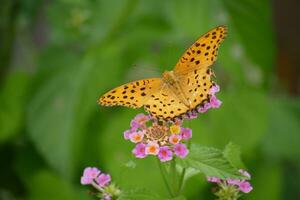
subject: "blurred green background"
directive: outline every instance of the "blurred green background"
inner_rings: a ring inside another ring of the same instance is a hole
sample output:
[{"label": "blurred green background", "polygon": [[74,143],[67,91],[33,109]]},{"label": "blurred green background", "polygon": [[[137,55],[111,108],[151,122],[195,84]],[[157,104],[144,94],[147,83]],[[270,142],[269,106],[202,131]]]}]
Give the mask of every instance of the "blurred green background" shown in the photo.
[{"label": "blurred green background", "polygon": [[[299,52],[300,38],[296,20],[300,18],[298,1],[236,0],[168,0],[164,1],[130,0],[2,0],[0,8],[0,182],[0,199],[6,200],[23,199],[45,199],[66,200],[93,199],[87,192],[88,188],[80,185],[80,178],[83,168],[87,166],[97,166],[112,175],[113,179],[123,188],[145,187],[162,195],[167,194],[154,159],[149,158],[136,161],[130,153],[133,145],[123,139],[123,131],[127,129],[132,118],[143,110],[133,110],[125,108],[104,108],[97,105],[96,101],[101,94],[114,87],[131,80],[154,76],[173,67],[185,49],[201,35],[217,25],[226,24],[230,33],[220,49],[217,63],[213,66],[221,91],[218,96],[224,102],[220,109],[212,110],[192,122],[193,142],[223,149],[229,141],[240,146],[244,163],[252,175],[253,191],[242,199],[272,200],[285,199],[300,199],[300,132],[299,69],[300,61]],[[207,184],[203,176],[197,174],[186,184],[184,193],[190,199],[213,199],[211,192],[212,184]],[[137,164],[135,168],[127,167],[132,160]]]}]

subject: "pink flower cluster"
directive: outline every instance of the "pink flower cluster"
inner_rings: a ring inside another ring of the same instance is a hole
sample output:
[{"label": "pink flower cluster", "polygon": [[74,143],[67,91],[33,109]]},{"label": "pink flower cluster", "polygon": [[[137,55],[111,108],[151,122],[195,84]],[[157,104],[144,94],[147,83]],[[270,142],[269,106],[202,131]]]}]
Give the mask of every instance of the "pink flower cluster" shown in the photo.
[{"label": "pink flower cluster", "polygon": [[104,187],[110,183],[111,179],[110,175],[109,174],[101,173],[101,171],[95,167],[88,167],[84,169],[83,175],[81,178],[81,184],[84,185],[93,185],[95,184],[100,187]]},{"label": "pink flower cluster", "polygon": [[94,167],[88,167],[84,169],[83,174],[81,177],[81,184],[84,185],[91,185],[99,192],[95,193],[95,195],[103,200],[111,200],[115,199],[121,194],[121,190],[112,183],[111,182],[111,178],[109,174],[101,173],[101,172],[98,168]]},{"label": "pink flower cluster", "polygon": [[[253,188],[249,182],[245,180],[236,179],[232,179],[222,180],[220,178],[216,177],[207,177],[207,179],[209,182],[218,183],[222,183],[222,182],[226,184],[236,186],[241,192],[245,193],[249,193]],[[242,169],[240,169],[239,172],[246,177],[250,179],[251,177],[251,175],[246,171]]]},{"label": "pink flower cluster", "polygon": [[161,162],[171,161],[174,155],[178,156],[176,157],[184,158],[188,155],[189,151],[184,143],[192,137],[192,133],[191,129],[181,127],[182,122],[179,120],[173,123],[166,123],[162,125],[155,121],[150,118],[150,116],[142,114],[138,114],[131,122],[131,129],[124,131],[124,138],[136,144],[136,145],[132,152],[137,158],[144,158],[149,155],[153,155],[158,157]]},{"label": "pink flower cluster", "polygon": [[219,85],[215,84],[214,84],[212,88],[210,89],[209,93],[211,96],[209,100],[209,102],[207,102],[202,105],[198,106],[195,110],[188,112],[185,116],[185,118],[189,119],[193,119],[198,117],[198,114],[201,114],[207,112],[209,109],[214,108],[218,108],[220,107],[222,103],[222,102],[214,95],[220,91],[220,89]]}]

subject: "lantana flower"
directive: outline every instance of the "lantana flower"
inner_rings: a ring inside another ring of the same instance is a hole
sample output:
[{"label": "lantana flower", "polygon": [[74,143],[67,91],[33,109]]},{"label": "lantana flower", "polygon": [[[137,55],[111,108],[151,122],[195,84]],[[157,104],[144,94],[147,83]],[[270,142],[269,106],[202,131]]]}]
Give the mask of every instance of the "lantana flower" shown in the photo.
[{"label": "lantana flower", "polygon": [[111,184],[111,177],[109,174],[103,173],[97,168],[95,167],[87,167],[86,169],[85,167],[83,174],[81,178],[81,184],[84,185],[92,185],[98,192],[97,196],[98,196],[103,200],[111,200],[116,198],[120,195],[121,191],[113,184]]},{"label": "lantana flower", "polygon": [[171,151],[170,147],[166,146],[162,146],[164,147],[160,147],[158,155],[158,159],[159,158],[161,162],[163,162],[167,161],[172,160],[173,154],[172,149]]},{"label": "lantana flower", "polygon": [[[222,195],[222,199],[230,198],[235,199],[232,197],[238,197],[239,195],[240,197],[239,192],[247,193],[251,192],[253,188],[249,181],[245,180],[237,179],[229,179],[223,180],[217,177],[207,177],[208,182],[218,183],[220,190],[218,190],[215,194],[221,198]],[[246,177],[250,179],[251,177],[251,175],[246,171],[242,169],[240,169],[239,172]],[[230,193],[226,192],[221,192],[223,191],[227,190],[225,191],[231,191]],[[228,188],[232,188],[230,190],[226,189]],[[226,197],[223,195],[227,195]]]},{"label": "lantana flower", "polygon": [[[148,156],[157,156],[161,162],[165,162],[173,159],[174,156],[181,158],[187,157],[189,151],[184,143],[192,137],[192,133],[191,129],[182,127],[182,121],[178,119],[171,123],[165,123],[161,124],[153,119],[143,114],[139,114],[131,121],[131,125],[130,129],[124,132],[124,139],[129,140],[137,145],[135,147],[132,151],[135,157],[140,158],[144,158]],[[136,123],[135,120],[140,120]]]},{"label": "lantana flower", "polygon": [[140,158],[144,158],[148,156],[157,156],[161,162],[165,162],[173,159],[174,155],[180,158],[185,158],[189,152],[187,145],[188,141],[192,138],[192,130],[188,128],[182,127],[184,119],[193,119],[199,116],[197,115],[205,112],[211,108],[217,108],[221,105],[221,101],[217,99],[215,95],[220,89],[218,85],[214,84],[210,90],[209,94],[210,96],[209,100],[203,103],[193,110],[191,110],[183,115],[181,119],[177,117],[174,121],[164,122],[160,122],[156,120],[149,115],[141,114],[136,115],[130,124],[130,128],[124,132],[124,139],[129,140],[136,145],[132,151],[135,157]]},{"label": "lantana flower", "polygon": [[81,184],[83,185],[87,185],[92,184],[92,183],[99,175],[101,173],[100,170],[94,167],[88,167],[84,169],[83,176],[81,178]]}]

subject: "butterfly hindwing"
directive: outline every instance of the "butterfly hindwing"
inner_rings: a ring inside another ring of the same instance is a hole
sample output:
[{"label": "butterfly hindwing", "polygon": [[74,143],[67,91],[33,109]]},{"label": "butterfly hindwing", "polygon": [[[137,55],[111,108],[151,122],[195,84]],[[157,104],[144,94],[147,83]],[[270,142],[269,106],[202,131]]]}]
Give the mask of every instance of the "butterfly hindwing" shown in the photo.
[{"label": "butterfly hindwing", "polygon": [[148,79],[145,79],[132,82],[123,85],[113,89],[102,96],[98,101],[98,103],[104,106],[115,106],[119,105],[128,107],[133,108],[138,108],[142,107],[145,103],[151,96],[151,95],[160,91],[161,86],[162,82],[160,78],[152,78]]},{"label": "butterfly hindwing", "polygon": [[165,84],[158,93],[151,95],[151,96],[146,103],[145,108],[145,110],[151,114],[154,117],[158,119],[170,120],[183,114],[189,110],[189,108],[183,103],[180,100],[170,88]]},{"label": "butterfly hindwing", "polygon": [[174,72],[178,74],[184,74],[194,70],[195,69],[212,65],[216,60],[217,58],[218,49],[220,45],[223,41],[226,36],[227,32],[227,30],[226,26],[219,26],[211,30],[202,36],[189,48],[186,51],[182,56],[176,65],[174,69]]},{"label": "butterfly hindwing", "polygon": [[195,69],[182,76],[179,77],[179,82],[183,91],[184,94],[189,102],[190,106],[191,109],[195,109],[198,105],[202,104],[206,101],[209,101],[210,95],[209,91],[213,84],[211,80],[211,75],[212,71],[206,67],[203,68]]}]

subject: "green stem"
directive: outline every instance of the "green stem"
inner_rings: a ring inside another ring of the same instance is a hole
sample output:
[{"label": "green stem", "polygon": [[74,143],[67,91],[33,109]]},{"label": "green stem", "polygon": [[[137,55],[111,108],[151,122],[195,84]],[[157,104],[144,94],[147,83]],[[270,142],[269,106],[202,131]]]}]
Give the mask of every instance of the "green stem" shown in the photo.
[{"label": "green stem", "polygon": [[169,193],[171,197],[174,197],[174,195],[171,188],[169,184],[166,176],[167,174],[167,172],[165,168],[162,164],[160,160],[157,158],[159,168],[165,185],[166,186]]},{"label": "green stem", "polygon": [[172,185],[173,191],[176,197],[177,196],[179,195],[178,184],[177,174],[176,167],[176,157],[173,157],[172,161],[171,159],[170,168],[170,177]]},{"label": "green stem", "polygon": [[181,192],[182,192],[184,179],[186,171],[186,168],[183,168],[179,181],[178,190],[179,195]]},{"label": "green stem", "polygon": [[[184,179],[186,172],[186,168],[183,168],[182,173],[181,171],[181,175],[179,181],[178,190],[178,194],[180,194],[182,192],[183,188]],[[187,144],[187,148],[190,149],[191,144],[191,140],[188,140]],[[188,127],[191,128],[191,120],[189,120],[188,123]]]}]

